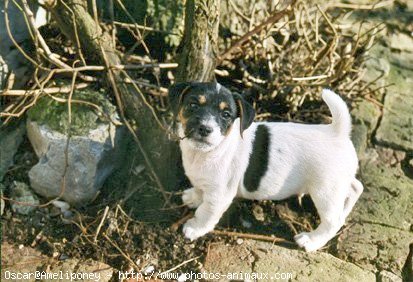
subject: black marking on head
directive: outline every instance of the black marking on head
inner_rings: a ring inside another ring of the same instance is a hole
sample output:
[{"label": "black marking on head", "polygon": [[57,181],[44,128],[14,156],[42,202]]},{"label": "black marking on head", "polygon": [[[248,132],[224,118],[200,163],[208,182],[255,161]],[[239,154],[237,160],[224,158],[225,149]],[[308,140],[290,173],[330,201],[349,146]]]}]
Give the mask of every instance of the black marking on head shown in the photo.
[{"label": "black marking on head", "polygon": [[252,152],[251,152],[247,169],[244,176],[244,185],[247,191],[252,192],[256,191],[259,187],[260,182],[262,178],[265,174],[268,168],[269,158],[270,133],[266,125],[258,125],[255,134],[255,138],[253,142]]},{"label": "black marking on head", "polygon": [[215,120],[219,127],[222,135],[227,135],[231,129],[231,127],[238,114],[237,106],[232,94],[229,90],[223,87],[218,87],[216,83],[209,83],[191,82],[189,88],[180,85],[180,90],[185,92],[184,97],[182,94],[176,110],[179,114],[179,117],[184,126],[185,134],[189,135],[197,129],[203,121],[212,118]]},{"label": "black marking on head", "polygon": [[168,94],[169,102],[171,106],[172,110],[175,115],[177,115],[181,105],[184,97],[190,90],[194,85],[193,83],[189,82],[182,82],[184,83],[180,83],[174,84],[169,87]]},{"label": "black marking on head", "polygon": [[241,138],[243,135],[243,131],[247,129],[252,123],[255,117],[255,111],[251,105],[247,102],[245,100],[240,94],[236,93],[234,95],[234,100],[236,101],[238,110],[238,116],[240,119],[240,132]]}]

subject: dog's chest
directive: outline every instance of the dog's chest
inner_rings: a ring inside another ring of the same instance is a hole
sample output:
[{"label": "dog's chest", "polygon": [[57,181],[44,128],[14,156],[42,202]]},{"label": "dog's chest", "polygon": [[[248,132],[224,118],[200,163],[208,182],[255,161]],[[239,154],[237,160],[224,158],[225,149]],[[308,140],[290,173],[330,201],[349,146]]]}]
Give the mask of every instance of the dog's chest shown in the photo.
[{"label": "dog's chest", "polygon": [[192,153],[183,153],[183,164],[187,177],[191,180],[192,185],[197,186],[215,186],[224,181],[222,179],[227,177],[227,168],[228,166],[227,161],[220,159],[213,158],[209,158],[202,154]]}]

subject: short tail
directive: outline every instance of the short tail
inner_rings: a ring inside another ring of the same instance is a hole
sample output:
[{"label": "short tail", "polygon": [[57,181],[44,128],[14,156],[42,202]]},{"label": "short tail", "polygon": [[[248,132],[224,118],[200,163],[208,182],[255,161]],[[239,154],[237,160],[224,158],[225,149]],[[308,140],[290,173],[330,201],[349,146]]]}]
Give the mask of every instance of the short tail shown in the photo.
[{"label": "short tail", "polygon": [[339,136],[350,136],[351,128],[351,117],[347,106],[340,96],[336,94],[332,91],[328,89],[323,89],[322,96],[323,100],[325,101],[329,108],[331,112],[332,116],[332,123],[331,125],[335,133]]}]

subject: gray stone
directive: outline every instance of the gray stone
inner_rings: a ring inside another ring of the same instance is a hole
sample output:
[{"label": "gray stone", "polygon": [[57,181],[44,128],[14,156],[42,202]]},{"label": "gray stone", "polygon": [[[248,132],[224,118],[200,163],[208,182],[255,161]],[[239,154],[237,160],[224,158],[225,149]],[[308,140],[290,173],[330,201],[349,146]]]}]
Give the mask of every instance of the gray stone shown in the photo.
[{"label": "gray stone", "polygon": [[23,215],[28,215],[36,209],[36,205],[39,205],[40,202],[34,193],[26,183],[14,181],[10,188],[11,194],[11,199],[15,201],[11,201],[11,208],[13,211]]},{"label": "gray stone", "polygon": [[[5,23],[5,17],[4,0],[0,0],[0,43],[0,90],[5,86],[6,80],[10,73],[13,73],[15,77],[14,86],[18,88],[22,86],[27,82],[31,75],[30,70],[30,64],[28,60],[17,50],[8,34]],[[30,39],[30,36],[24,16],[18,7],[11,1],[9,1],[8,10],[8,15],[10,31],[14,39],[26,52],[30,49],[25,42],[26,40]],[[40,8],[36,1],[28,1],[35,16],[35,23],[38,28],[47,22],[47,16],[46,11],[42,8]]]},{"label": "gray stone", "polygon": [[361,102],[355,105],[351,112],[353,119],[353,125],[351,137],[357,153],[359,158],[363,158],[365,150],[366,150],[369,142],[370,136],[372,132],[375,128],[377,124],[380,114],[380,109],[376,105],[371,102],[366,100],[362,100]]},{"label": "gray stone", "polygon": [[380,163],[383,159],[379,158],[372,162],[367,160],[362,162],[360,176],[365,188],[363,193],[350,214],[348,220],[349,224],[347,228],[344,228],[338,239],[337,248],[337,253],[340,258],[357,262],[357,264],[372,270],[379,269],[386,269],[400,276],[402,266],[407,256],[409,243],[413,240],[413,235],[411,228],[413,221],[413,180],[407,177],[399,167],[388,167]]},{"label": "gray stone", "polygon": [[386,82],[382,79],[377,80],[378,77],[386,78],[390,72],[390,68],[389,57],[391,54],[388,48],[380,44],[376,44],[368,51],[369,57],[365,64],[366,71],[363,77],[363,81],[369,82],[376,81],[377,86],[384,86]]},{"label": "gray stone", "polygon": [[351,136],[351,139],[355,147],[357,154],[359,158],[363,158],[364,152],[366,151],[368,143],[368,137],[369,129],[365,124],[361,123],[356,123],[358,124],[353,124]]},{"label": "gray stone", "polygon": [[396,32],[391,34],[388,40],[389,40],[389,44],[391,49],[395,49],[397,50],[404,51],[413,52],[413,38],[410,36],[404,33],[398,32]]},{"label": "gray stone", "polygon": [[383,270],[382,272],[381,270],[378,276],[378,282],[402,282],[402,279],[398,276],[391,272]]},{"label": "gray stone", "polygon": [[388,90],[385,98],[383,114],[382,120],[375,137],[378,143],[394,148],[409,151],[413,150],[413,96],[411,92],[413,83],[413,71],[392,67],[388,81],[388,83],[395,83]]},{"label": "gray stone", "polygon": [[[242,245],[227,246],[223,244],[211,245],[204,267],[207,272],[212,273],[219,273],[223,274],[234,273],[240,274],[253,273],[258,273],[258,281],[268,281],[272,280],[282,273],[291,273],[292,277],[278,280],[282,281],[375,281],[375,277],[374,273],[364,270],[358,266],[348,262],[343,261],[329,254],[321,252],[311,253],[306,253],[301,250],[297,250],[289,249],[264,242],[260,242],[251,240],[245,240]],[[268,278],[259,277],[259,273],[268,273]],[[232,277],[236,281],[242,280],[246,281],[245,276],[242,278]],[[221,281],[227,281],[232,280],[227,277],[222,277]]]},{"label": "gray stone", "polygon": [[413,71],[413,53],[401,52],[392,52],[389,57],[389,61],[394,65],[400,68],[408,69],[409,70]]},{"label": "gray stone", "polygon": [[374,129],[376,126],[380,115],[380,111],[379,107],[372,102],[371,102],[367,100],[362,100],[361,102],[356,104],[356,106],[352,109],[351,114],[352,115],[355,122],[362,123],[366,124],[369,128]]},{"label": "gray stone", "polygon": [[394,227],[384,225],[378,222],[373,222],[369,223],[365,221],[361,221],[361,223],[355,223],[344,229],[339,238],[337,245],[337,255],[342,259],[348,261],[355,261],[359,265],[366,269],[374,271],[378,269],[388,269],[400,277],[402,267],[407,256],[409,243],[413,241],[413,235],[411,232],[398,229]]},{"label": "gray stone", "polygon": [[[402,170],[398,167],[387,167],[381,164],[368,163],[362,162],[360,170],[361,180],[365,188],[363,193],[349,217],[358,221],[374,222],[375,223],[408,231],[413,223],[413,180],[406,176]],[[378,159],[382,162],[382,157]]]},{"label": "gray stone", "polygon": [[0,129],[0,181],[2,181],[4,176],[8,169],[13,163],[14,156],[17,150],[23,139],[25,133],[25,129],[24,122],[15,127],[11,127],[4,129]]},{"label": "gray stone", "polygon": [[[120,143],[124,130],[107,123],[100,123],[96,129],[90,129],[87,135],[81,136],[71,136],[67,151],[67,160],[68,166],[66,167],[66,147],[67,139],[66,135],[50,129],[47,125],[41,125],[28,119],[27,124],[28,136],[36,153],[39,158],[39,162],[29,171],[31,185],[36,192],[45,197],[52,198],[59,196],[63,190],[62,199],[71,204],[75,204],[82,205],[94,198],[105,180],[118,165],[122,154],[122,149]],[[62,181],[65,170],[66,174],[64,185]]]}]

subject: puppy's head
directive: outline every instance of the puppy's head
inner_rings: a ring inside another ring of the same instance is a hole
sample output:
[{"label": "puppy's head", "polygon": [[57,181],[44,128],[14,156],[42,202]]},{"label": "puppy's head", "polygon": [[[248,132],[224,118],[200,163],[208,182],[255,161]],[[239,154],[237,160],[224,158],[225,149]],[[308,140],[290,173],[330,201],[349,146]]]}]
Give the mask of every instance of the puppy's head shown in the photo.
[{"label": "puppy's head", "polygon": [[246,102],[239,94],[230,92],[229,90],[217,83],[188,82],[175,84],[169,88],[169,98],[172,109],[181,124],[181,129],[193,148],[203,151],[210,151],[220,144],[228,135],[232,129],[232,125],[237,118],[240,118],[240,134],[252,124],[255,114],[251,105]]}]

